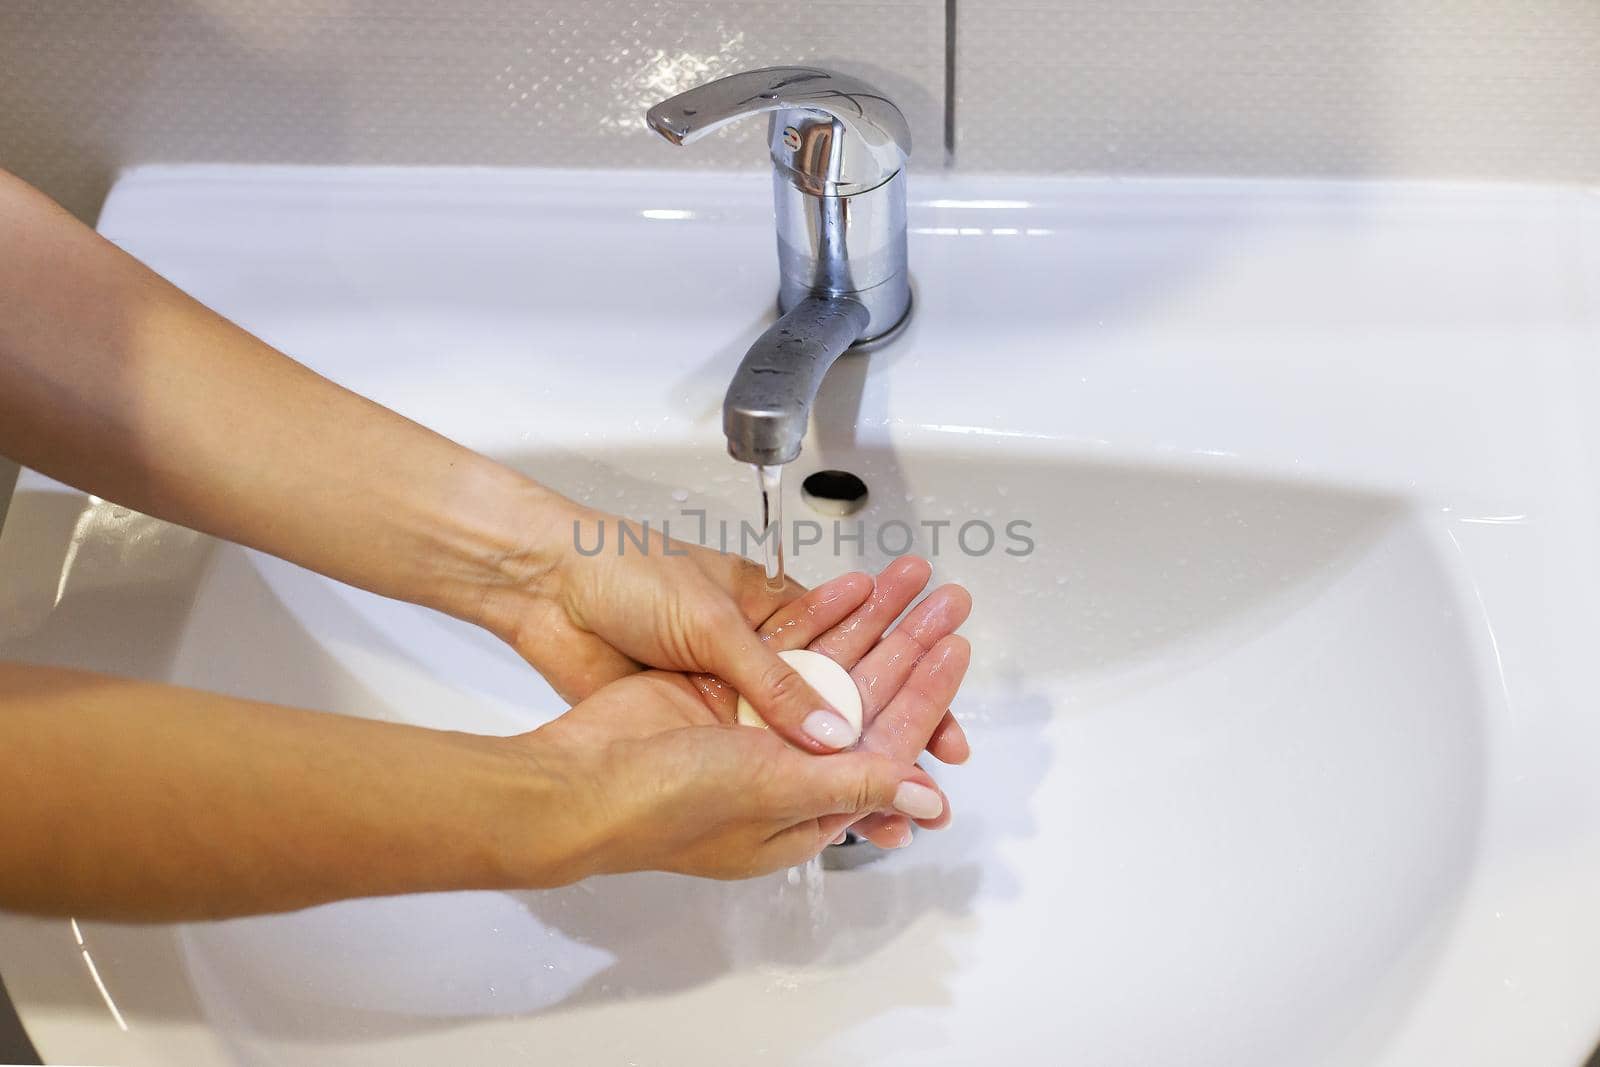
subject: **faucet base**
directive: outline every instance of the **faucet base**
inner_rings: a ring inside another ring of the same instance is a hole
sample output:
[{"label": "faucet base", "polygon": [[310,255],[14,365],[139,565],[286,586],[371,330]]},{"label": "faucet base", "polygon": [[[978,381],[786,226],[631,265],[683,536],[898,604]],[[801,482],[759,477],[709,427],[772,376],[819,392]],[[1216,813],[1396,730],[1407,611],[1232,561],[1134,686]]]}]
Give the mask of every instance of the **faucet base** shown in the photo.
[{"label": "faucet base", "polygon": [[909,284],[905,190],[906,178],[903,170],[873,189],[847,196],[816,196],[799,189],[781,169],[774,172],[773,184],[779,270],[779,300],[784,311],[814,297],[853,299],[870,312],[864,337],[882,336],[903,318],[909,303]]},{"label": "faucet base", "polygon": [[860,339],[847,349],[847,354],[868,353],[886,346],[896,340],[904,331],[909,323],[915,308],[914,291],[908,294],[905,310],[899,319],[885,331],[874,336]]},{"label": "faucet base", "polygon": [[[908,295],[905,310],[899,319],[886,330],[879,334],[857,340],[846,349],[845,355],[870,353],[884,347],[898,339],[908,325],[915,307],[915,292],[913,287]],[[785,313],[780,299],[776,307],[780,317]]]}]

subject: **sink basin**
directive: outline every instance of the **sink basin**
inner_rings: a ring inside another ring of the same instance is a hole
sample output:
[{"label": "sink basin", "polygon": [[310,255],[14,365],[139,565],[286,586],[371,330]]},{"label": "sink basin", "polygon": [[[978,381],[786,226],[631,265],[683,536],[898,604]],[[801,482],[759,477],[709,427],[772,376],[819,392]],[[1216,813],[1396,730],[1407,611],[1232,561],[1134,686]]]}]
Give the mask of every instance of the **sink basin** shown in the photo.
[{"label": "sink basin", "polygon": [[[911,190],[917,317],[890,349],[841,362],[825,385],[804,454],[785,479],[785,514],[819,539],[791,549],[791,570],[807,582],[888,561],[905,543],[974,591],[974,671],[957,707],[977,753],[969,767],[943,771],[957,821],[881,861],[806,885],[784,875],[726,885],[653,873],[605,878],[550,892],[445,894],[347,902],[284,916],[148,928],[0,916],[0,971],[46,1060],[136,1063],[636,1062],[1246,1064],[1579,1063],[1600,1033],[1600,798],[1589,634],[1597,633],[1592,356],[1600,313],[1600,200],[1574,189],[1081,181],[923,178]],[[723,455],[717,407],[733,365],[768,321],[774,281],[765,184],[749,175],[150,168],[123,177],[101,229],[179,284],[324,373],[578,498],[714,544],[756,516],[755,478]],[[562,711],[560,700],[507,649],[473,629],[134,513],[24,472],[0,541],[0,658],[81,665],[350,714],[491,733],[521,732]],[[840,521],[813,512],[798,491],[801,475],[847,469],[869,486],[866,509]]]}]

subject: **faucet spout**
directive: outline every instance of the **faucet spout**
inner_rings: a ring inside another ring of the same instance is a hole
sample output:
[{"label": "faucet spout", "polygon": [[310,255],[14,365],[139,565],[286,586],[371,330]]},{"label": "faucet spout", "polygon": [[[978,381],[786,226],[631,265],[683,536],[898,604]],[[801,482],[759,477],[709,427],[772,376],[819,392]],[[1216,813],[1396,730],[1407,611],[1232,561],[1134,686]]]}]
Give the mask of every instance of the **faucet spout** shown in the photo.
[{"label": "faucet spout", "polygon": [[818,68],[789,66],[731,74],[659,102],[647,112],[647,125],[673,144],[687,144],[740,117],[768,114],[779,274],[778,308],[782,316],[748,351],[725,397],[724,424],[730,455],[743,462],[770,468],[798,458],[810,410],[827,370],[848,347],[888,341],[907,321],[912,304],[907,257],[905,166],[911,147],[910,133],[900,110],[880,91],[851,77]]},{"label": "faucet spout", "polygon": [[769,466],[789,463],[799,456],[810,410],[827,371],[839,356],[864,336],[872,317],[865,305],[848,297],[810,296],[797,303],[753,343],[735,374],[724,401],[723,422],[730,455],[741,462]]}]

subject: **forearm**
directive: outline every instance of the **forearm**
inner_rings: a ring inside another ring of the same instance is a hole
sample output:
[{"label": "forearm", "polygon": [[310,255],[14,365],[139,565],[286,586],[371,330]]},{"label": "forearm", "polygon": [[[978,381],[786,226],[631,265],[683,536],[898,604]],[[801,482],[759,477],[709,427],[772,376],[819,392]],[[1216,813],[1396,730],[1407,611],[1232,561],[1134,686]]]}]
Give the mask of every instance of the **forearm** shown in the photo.
[{"label": "forearm", "polygon": [[43,195],[0,173],[0,452],[69,484],[129,507],[269,552],[363,588],[472,618],[487,583],[533,580],[548,563],[532,547],[554,542],[532,535],[564,502],[523,477],[315,374],[201,305],[70,217]]},{"label": "forearm", "polygon": [[0,907],[41,913],[140,921],[206,918],[298,908],[345,897],[438,890],[563,884],[583,873],[574,867],[583,850],[563,814],[566,789],[528,744],[260,704],[192,690],[49,668],[0,664],[0,780],[8,784],[0,809]]}]

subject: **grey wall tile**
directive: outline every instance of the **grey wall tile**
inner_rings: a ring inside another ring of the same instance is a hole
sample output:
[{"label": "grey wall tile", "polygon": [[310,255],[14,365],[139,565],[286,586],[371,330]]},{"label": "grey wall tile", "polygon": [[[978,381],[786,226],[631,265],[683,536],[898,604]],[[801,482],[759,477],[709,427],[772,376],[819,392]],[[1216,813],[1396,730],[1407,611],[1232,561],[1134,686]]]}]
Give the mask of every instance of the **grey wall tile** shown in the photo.
[{"label": "grey wall tile", "polygon": [[955,161],[963,168],[1057,172],[1336,175],[1592,181],[1600,177],[1600,4],[1593,0],[1278,0],[956,0]]},{"label": "grey wall tile", "polygon": [[[783,0],[281,0],[268,6],[243,0],[13,0],[0,6],[0,162],[90,218],[117,167],[164,161],[709,167],[761,165],[755,125],[683,151],[658,143],[643,130],[639,113],[654,98],[723,72],[779,62],[831,63],[882,83],[911,116],[919,167],[941,165],[945,46],[944,0],[795,3]],[[1600,4],[1592,0],[1376,0],[1337,4],[1306,0],[1251,5],[1238,0],[956,0],[956,162],[964,168],[1058,172],[1342,175],[1587,180],[1600,178]]]},{"label": "grey wall tile", "polygon": [[12,0],[0,5],[0,162],[90,218],[116,168],[144,162],[243,162],[698,167],[763,165],[759,122],[688,149],[673,149],[645,131],[641,112],[658,98],[725,72],[780,63],[834,65],[881,84],[908,113],[921,164],[941,164],[945,37],[944,0],[451,0],[138,0]]}]

